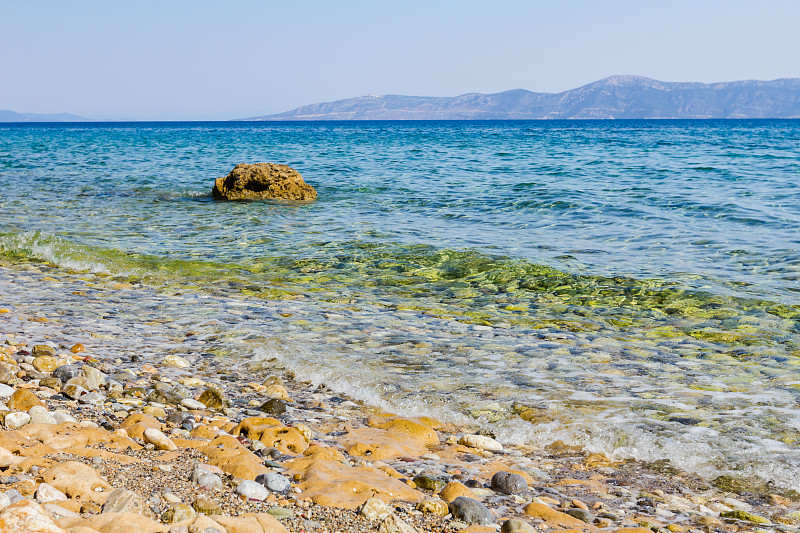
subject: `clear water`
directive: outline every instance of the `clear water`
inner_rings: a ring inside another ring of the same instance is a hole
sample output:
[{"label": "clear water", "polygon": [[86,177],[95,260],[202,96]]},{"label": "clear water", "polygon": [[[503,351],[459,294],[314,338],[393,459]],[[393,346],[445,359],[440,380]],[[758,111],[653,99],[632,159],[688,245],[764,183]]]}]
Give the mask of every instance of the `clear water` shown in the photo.
[{"label": "clear water", "polygon": [[[800,121],[632,121],[626,122],[197,123],[0,126],[0,304],[15,311],[51,316],[49,323],[18,320],[13,313],[0,316],[7,327],[43,336],[57,327],[61,337],[93,338],[91,349],[99,355],[131,351],[157,355],[167,351],[211,353],[237,366],[283,368],[389,409],[482,425],[506,442],[574,443],[621,458],[662,459],[710,478],[726,473],[800,490],[800,419],[798,415],[800,346]],[[239,162],[280,161],[296,168],[319,191],[319,201],[309,205],[214,202],[210,185]]]}]

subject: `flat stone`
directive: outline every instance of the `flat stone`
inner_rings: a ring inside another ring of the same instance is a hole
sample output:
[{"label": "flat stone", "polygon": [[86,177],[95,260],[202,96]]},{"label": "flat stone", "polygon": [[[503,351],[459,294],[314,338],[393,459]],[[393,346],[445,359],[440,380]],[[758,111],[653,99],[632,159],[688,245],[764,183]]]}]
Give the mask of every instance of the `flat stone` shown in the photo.
[{"label": "flat stone", "polygon": [[495,473],[491,479],[491,488],[495,491],[510,495],[515,494],[519,494],[527,491],[528,487],[527,482],[523,476],[515,473],[501,471],[496,473]]},{"label": "flat stone", "polygon": [[146,502],[137,494],[130,490],[122,488],[117,488],[111,492],[102,508],[102,513],[115,513],[130,512],[140,514],[144,514],[148,509]]},{"label": "flat stone", "polygon": [[153,444],[157,450],[161,450],[172,451],[177,449],[177,447],[172,440],[159,430],[154,428],[146,428],[143,433],[144,442]]},{"label": "flat stone", "polygon": [[79,402],[83,404],[96,405],[102,405],[106,400],[106,396],[97,392],[88,392],[88,393],[81,395],[78,399]]},{"label": "flat stone", "polygon": [[63,383],[60,379],[51,377],[47,378],[42,378],[39,382],[40,387],[53,389],[57,391],[62,387]]},{"label": "flat stone", "polygon": [[533,526],[527,522],[523,520],[512,518],[504,522],[501,528],[501,533],[537,533],[538,530]]},{"label": "flat stone", "polygon": [[201,410],[206,408],[206,405],[199,401],[192,398],[185,398],[180,401],[180,405],[190,410]]},{"label": "flat stone", "polygon": [[294,514],[292,510],[286,508],[280,507],[276,507],[268,509],[267,513],[276,518],[281,519],[289,519],[294,518]]},{"label": "flat stone", "polygon": [[270,492],[262,485],[254,481],[246,480],[239,484],[235,492],[238,495],[250,500],[264,501],[269,496]]},{"label": "flat stone", "polygon": [[287,409],[285,401],[275,398],[273,398],[263,403],[259,408],[260,411],[266,414],[273,415],[273,416],[278,415],[285,413]]},{"label": "flat stone", "polygon": [[571,508],[566,511],[567,514],[584,522],[589,523],[593,523],[594,517],[591,513],[586,510],[577,507],[575,508]]},{"label": "flat stone", "polygon": [[493,522],[493,517],[490,511],[480,502],[474,499],[465,497],[458,497],[448,504],[451,513],[455,519],[463,521],[469,524],[476,524],[487,525]]}]

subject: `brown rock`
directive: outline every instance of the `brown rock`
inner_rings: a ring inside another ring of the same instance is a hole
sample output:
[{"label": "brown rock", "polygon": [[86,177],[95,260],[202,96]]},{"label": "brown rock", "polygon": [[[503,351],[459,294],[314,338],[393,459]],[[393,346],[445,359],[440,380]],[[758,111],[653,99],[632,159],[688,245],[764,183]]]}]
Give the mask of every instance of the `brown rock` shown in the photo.
[{"label": "brown rock", "polygon": [[32,392],[29,389],[21,388],[18,389],[12,394],[7,403],[8,407],[12,410],[26,411],[35,406],[44,406],[44,403]]},{"label": "brown rock", "polygon": [[80,343],[75,343],[70,349],[70,351],[74,354],[76,354],[85,350],[85,349],[84,345]]},{"label": "brown rock", "polygon": [[246,164],[242,163],[235,166],[233,170],[225,177],[221,177],[216,180],[212,192],[215,199],[220,200],[241,200],[278,199],[302,201],[311,201],[316,199],[317,193],[315,189],[306,183],[298,172],[285,165],[266,163]]},{"label": "brown rock", "polygon": [[236,477],[247,480],[254,480],[257,475],[271,471],[264,465],[263,460],[254,454],[240,443],[233,435],[220,435],[206,445],[198,448],[199,451],[207,455],[209,459],[209,464],[221,468],[224,472]]},{"label": "brown rock", "polygon": [[39,345],[34,345],[31,352],[34,357],[43,356],[55,356],[55,349],[51,346],[44,344]]},{"label": "brown rock", "polygon": [[15,371],[13,371],[8,364],[4,362],[0,362],[0,383],[5,384],[14,379],[15,375]]},{"label": "brown rock", "polygon": [[544,504],[533,502],[525,506],[523,511],[525,515],[536,518],[539,518],[546,522],[550,527],[554,527],[564,529],[597,530],[593,527],[579,519],[565,513],[555,510]]},{"label": "brown rock", "polygon": [[230,433],[235,436],[242,435],[252,440],[257,440],[269,447],[274,447],[284,454],[296,454],[304,452],[308,446],[304,435],[297,429],[285,426],[275,418],[267,417],[249,417],[242,420]]},{"label": "brown rock", "polygon": [[444,501],[448,503],[461,496],[473,499],[478,499],[474,492],[468,487],[457,481],[451,481],[445,485],[439,495]]}]

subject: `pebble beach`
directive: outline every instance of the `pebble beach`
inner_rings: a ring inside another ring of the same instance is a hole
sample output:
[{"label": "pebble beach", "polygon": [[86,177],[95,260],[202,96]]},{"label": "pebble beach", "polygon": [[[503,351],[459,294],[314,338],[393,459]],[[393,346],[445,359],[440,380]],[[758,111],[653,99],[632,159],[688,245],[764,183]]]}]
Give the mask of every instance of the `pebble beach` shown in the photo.
[{"label": "pebble beach", "polygon": [[[748,486],[733,478],[716,478],[713,483],[662,463],[618,461],[557,442],[548,446],[504,445],[478,428],[385,411],[303,380],[280,368],[249,371],[216,359],[170,353],[150,356],[104,350],[101,358],[93,348],[108,344],[101,332],[84,331],[82,340],[63,323],[63,311],[56,302],[38,307],[5,298],[0,313],[0,507],[0,531],[5,532],[315,532],[540,532],[563,531],[642,533],[733,531],[800,531],[800,505],[795,494]],[[37,264],[26,269],[42,295],[76,274]],[[123,292],[133,289],[101,276],[91,280],[95,289]],[[5,282],[12,280],[21,266],[0,265]]]}]

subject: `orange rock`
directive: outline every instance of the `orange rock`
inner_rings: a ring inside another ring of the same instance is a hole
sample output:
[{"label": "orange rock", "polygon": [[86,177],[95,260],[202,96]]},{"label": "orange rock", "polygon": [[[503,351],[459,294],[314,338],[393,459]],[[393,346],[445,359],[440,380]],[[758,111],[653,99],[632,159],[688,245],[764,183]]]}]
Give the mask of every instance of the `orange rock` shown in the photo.
[{"label": "orange rock", "polygon": [[151,428],[161,430],[163,429],[163,425],[152,416],[142,413],[134,413],[125,418],[120,424],[119,427],[126,430],[129,437],[143,439],[143,434],[146,429]]},{"label": "orange rock", "polygon": [[64,518],[58,521],[61,526],[69,528],[71,533],[80,530],[77,528],[90,528],[101,533],[128,533],[132,532],[141,533],[166,533],[172,525],[166,525],[136,513],[130,512],[109,512],[95,515],[85,519],[72,517]]},{"label": "orange rock", "polygon": [[596,531],[597,528],[581,520],[570,515],[553,509],[544,504],[536,503],[531,503],[526,505],[523,511],[525,515],[536,518],[540,518],[544,521],[551,527]]},{"label": "orange rock", "polygon": [[402,433],[410,437],[424,446],[433,446],[439,444],[439,439],[434,429],[420,420],[397,418],[387,420],[381,417],[374,416],[367,419],[367,425],[374,428],[383,429],[395,434]]},{"label": "orange rock", "polygon": [[[68,422],[60,424],[31,424],[21,429],[20,433],[31,439],[39,442],[55,450],[88,457],[100,451],[87,448],[103,442],[106,448],[113,450],[123,450],[129,447],[137,450],[142,447],[128,437],[112,433],[102,428],[84,427],[78,426],[73,423]],[[106,452],[105,458],[112,456],[124,463],[131,462],[120,455]]]},{"label": "orange rock", "polygon": [[70,351],[74,354],[76,354],[85,350],[85,349],[84,345],[80,343],[75,343],[70,349]]},{"label": "orange rock", "polygon": [[248,513],[236,517],[213,515],[209,517],[224,527],[228,533],[288,533],[288,531],[277,519],[266,513]]},{"label": "orange rock", "polygon": [[44,472],[43,477],[44,481],[62,492],[70,498],[85,501],[91,501],[98,504],[104,503],[113,488],[102,479],[94,468],[76,461],[68,461],[51,467]]},{"label": "orange rock", "polygon": [[364,466],[352,467],[343,464],[343,457],[335,449],[313,446],[306,451],[307,455],[285,463],[286,474],[301,482],[300,487],[303,492],[303,497],[310,498],[319,505],[349,509],[354,509],[374,495],[386,501],[397,500],[415,502],[423,499],[424,495],[378,469]]},{"label": "orange rock", "polygon": [[[460,530],[459,529],[458,533],[494,533],[497,531],[493,527],[480,525],[472,525]],[[558,533],[563,533],[562,531]]]},{"label": "orange rock", "polygon": [[302,433],[296,429],[285,426],[275,419],[270,417],[250,417],[242,420],[231,432],[235,436],[240,434],[252,440],[258,440],[267,446],[274,447],[283,453],[296,454],[304,452],[308,446]]},{"label": "orange rock", "polygon": [[210,440],[217,436],[217,430],[205,424],[201,424],[194,427],[190,433],[190,435],[194,438]]},{"label": "orange rock", "polygon": [[44,404],[33,392],[28,389],[23,388],[19,388],[12,394],[7,403],[7,406],[12,410],[26,411],[35,406],[44,406]]},{"label": "orange rock", "polygon": [[439,495],[444,501],[448,503],[452,502],[455,498],[463,496],[473,499],[479,499],[471,489],[458,481],[451,481],[445,485]]},{"label": "orange rock", "polygon": [[234,437],[230,435],[220,435],[204,446],[197,449],[208,456],[210,465],[219,467],[225,472],[239,478],[247,480],[254,480],[257,475],[271,471],[264,464],[262,459],[257,456],[245,447]]},{"label": "orange rock", "polygon": [[42,506],[29,500],[22,500],[6,507],[0,514],[0,532],[7,533],[17,532],[36,533],[66,533],[65,530],[58,526],[47,513]]}]

